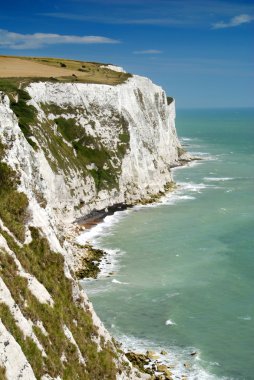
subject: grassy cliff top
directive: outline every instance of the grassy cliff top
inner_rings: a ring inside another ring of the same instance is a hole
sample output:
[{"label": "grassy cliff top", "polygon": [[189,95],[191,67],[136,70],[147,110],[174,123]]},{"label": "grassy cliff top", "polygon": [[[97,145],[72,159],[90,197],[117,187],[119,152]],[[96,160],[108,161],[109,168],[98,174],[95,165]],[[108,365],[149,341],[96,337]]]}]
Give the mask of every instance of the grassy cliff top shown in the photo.
[{"label": "grassy cliff top", "polygon": [[0,56],[0,79],[5,78],[26,79],[29,81],[32,79],[36,80],[40,79],[43,80],[48,79],[63,82],[74,82],[74,81],[86,83],[93,83],[113,85],[121,84],[130,77],[130,74],[114,71],[106,67],[102,67],[104,64],[92,62],[87,62],[57,58],[29,57]]}]

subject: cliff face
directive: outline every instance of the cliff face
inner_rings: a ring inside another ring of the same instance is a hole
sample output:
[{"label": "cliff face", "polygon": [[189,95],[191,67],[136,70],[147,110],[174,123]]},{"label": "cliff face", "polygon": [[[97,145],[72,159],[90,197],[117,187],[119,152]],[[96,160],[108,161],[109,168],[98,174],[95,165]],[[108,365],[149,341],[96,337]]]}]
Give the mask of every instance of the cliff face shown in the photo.
[{"label": "cliff face", "polygon": [[[163,189],[163,185],[171,180],[170,165],[175,164],[178,159],[177,149],[180,145],[176,136],[174,124],[175,113],[174,102],[168,106],[165,92],[159,87],[154,85],[148,78],[134,77],[123,84],[118,86],[110,86],[91,84],[63,84],[33,83],[27,89],[32,99],[30,102],[38,111],[40,130],[34,131],[34,135],[46,155],[52,168],[52,177],[47,179],[53,206],[57,208],[56,202],[60,202],[59,207],[72,220],[87,213],[95,208],[102,208],[115,203],[125,202],[129,203]],[[64,139],[66,151],[61,147],[59,141],[55,138],[54,143],[58,150],[58,154],[53,153],[55,148],[44,142],[45,134],[42,130],[46,123],[50,124],[55,136]],[[52,190],[52,182],[56,184]]]},{"label": "cliff face", "polygon": [[138,376],[120,352],[95,314],[85,294],[79,287],[72,270],[81,251],[69,236],[73,234],[72,222],[96,209],[101,209],[117,203],[131,203],[164,190],[164,186],[172,180],[169,166],[178,164],[180,145],[176,135],[174,123],[175,114],[174,101],[169,106],[164,91],[146,78],[134,76],[124,83],[116,86],[92,84],[39,82],[31,83],[21,92],[4,94],[0,93],[0,243],[1,274],[0,291],[0,369],[8,379],[32,379],[36,378],[51,379],[134,379]]}]

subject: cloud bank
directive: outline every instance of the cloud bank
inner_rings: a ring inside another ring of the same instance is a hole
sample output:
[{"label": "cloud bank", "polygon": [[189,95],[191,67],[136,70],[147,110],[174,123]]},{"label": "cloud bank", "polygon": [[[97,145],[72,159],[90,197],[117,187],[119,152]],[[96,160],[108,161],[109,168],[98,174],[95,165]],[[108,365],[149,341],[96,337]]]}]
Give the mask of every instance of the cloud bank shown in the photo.
[{"label": "cloud bank", "polygon": [[0,47],[8,48],[13,49],[35,49],[43,47],[47,45],[66,44],[113,44],[120,42],[117,40],[101,36],[87,36],[65,35],[45,33],[24,34],[12,32],[8,31],[9,30],[0,29]]},{"label": "cloud bank", "polygon": [[249,23],[254,20],[254,17],[247,14],[242,14],[231,18],[232,19],[228,22],[220,21],[220,22],[213,24],[213,29],[221,29],[235,27],[239,26],[243,24]]}]

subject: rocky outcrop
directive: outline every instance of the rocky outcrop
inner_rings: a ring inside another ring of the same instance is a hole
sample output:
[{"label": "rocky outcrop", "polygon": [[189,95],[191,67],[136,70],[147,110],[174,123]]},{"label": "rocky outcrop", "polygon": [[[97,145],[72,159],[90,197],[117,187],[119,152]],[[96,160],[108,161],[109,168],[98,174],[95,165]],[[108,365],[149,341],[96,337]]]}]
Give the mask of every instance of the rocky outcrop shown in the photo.
[{"label": "rocky outcrop", "polygon": [[[82,248],[74,244],[73,222],[94,210],[100,210],[116,204],[132,204],[141,199],[147,199],[164,190],[168,183],[172,181],[170,167],[178,165],[180,144],[175,131],[175,106],[174,101],[168,105],[165,92],[146,78],[134,76],[121,85],[114,86],[78,83],[64,83],[42,82],[31,83],[24,89],[28,95],[24,104],[34,117],[25,125],[26,115],[21,117],[17,110],[18,95],[0,93],[1,170],[10,173],[13,179],[8,182],[0,176],[3,186],[1,190],[6,203],[0,207],[0,255],[1,261],[0,306],[1,315],[0,327],[2,331],[0,365],[6,369],[5,375],[7,379],[59,378],[96,379],[133,379],[148,376],[138,374],[126,359],[100,322],[85,294],[79,287],[73,272]],[[22,194],[23,210],[16,210],[15,205],[10,204],[10,210],[6,210],[8,186],[12,189],[13,195]],[[55,323],[56,331],[47,316],[58,316]],[[76,359],[77,364],[75,368],[71,365]],[[87,339],[79,339],[83,333]],[[14,283],[10,281],[11,276],[15,278]],[[12,372],[10,362],[15,366]],[[55,343],[56,351],[51,351]],[[32,355],[38,356],[36,362]]]}]

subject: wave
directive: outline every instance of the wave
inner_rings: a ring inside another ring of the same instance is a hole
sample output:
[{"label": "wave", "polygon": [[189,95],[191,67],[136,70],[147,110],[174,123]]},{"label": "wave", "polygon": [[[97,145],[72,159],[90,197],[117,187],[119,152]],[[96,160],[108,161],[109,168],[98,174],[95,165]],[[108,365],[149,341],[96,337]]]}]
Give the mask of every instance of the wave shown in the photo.
[{"label": "wave", "polygon": [[175,297],[181,294],[178,292],[173,292],[175,293],[167,294],[166,293],[166,297],[169,298]]},{"label": "wave", "polygon": [[223,181],[221,182],[227,181],[231,181],[235,179],[236,178],[228,177],[206,177],[202,178],[206,181],[217,182]]},{"label": "wave", "polygon": [[181,201],[191,200],[195,200],[196,198],[193,196],[188,195],[174,194],[175,195],[171,195],[163,197],[158,205],[162,204],[167,205],[172,205],[177,203]]},{"label": "wave", "polygon": [[103,250],[107,253],[106,254],[102,259],[99,265],[100,271],[98,278],[105,277],[112,274],[119,269],[119,257],[125,253],[124,251],[117,249],[107,249],[109,248]]},{"label": "wave", "polygon": [[[219,161],[219,158],[216,156],[211,155],[208,153],[202,152],[198,152],[189,150],[188,152],[191,156],[196,158],[196,157],[201,159],[203,161]],[[203,162],[197,162],[193,161],[196,163],[200,164]]]},{"label": "wave", "polygon": [[165,321],[165,325],[168,326],[172,326],[177,324],[173,321],[169,319]]},{"label": "wave", "polygon": [[251,321],[252,319],[252,317],[250,316],[239,316],[238,319],[246,321]]},{"label": "wave", "polygon": [[194,139],[195,138],[182,137],[181,136],[180,141],[193,141]]},{"label": "wave", "polygon": [[163,205],[173,205],[179,202],[188,201],[192,201],[196,199],[195,195],[187,193],[199,193],[208,188],[216,188],[215,185],[202,183],[180,182],[175,190],[163,196],[160,200],[152,204],[142,205],[138,205],[129,209],[121,211],[117,211],[112,215],[106,216],[103,221],[95,226],[79,235],[76,240],[79,245],[91,244],[96,248],[101,248],[107,253],[102,259],[99,265],[100,271],[98,278],[101,278],[110,275],[119,268],[119,257],[126,252],[117,249],[113,249],[105,247],[100,240],[107,236],[114,234],[113,226],[118,223],[122,219],[126,217],[131,213],[139,210],[143,208],[161,207]]},{"label": "wave", "polygon": [[[230,380],[229,378],[223,377],[218,377],[210,373],[209,367],[220,366],[220,364],[207,362],[202,359],[202,353],[194,347],[188,347],[184,348],[176,346],[163,347],[159,346],[154,342],[142,338],[142,340],[135,337],[118,334],[115,324],[112,328],[113,333],[122,344],[123,349],[126,351],[133,351],[139,353],[146,353],[148,349],[154,353],[154,357],[157,363],[160,363],[169,366],[171,371],[173,380],[181,379],[185,375],[188,380]],[[203,368],[208,366],[208,369]]]},{"label": "wave", "polygon": [[119,284],[128,285],[130,284],[126,282],[122,282],[118,280],[114,279],[113,278],[112,283]]},{"label": "wave", "polygon": [[187,191],[200,193],[201,191],[206,189],[209,188],[215,188],[215,186],[210,184],[206,184],[201,182],[202,183],[184,182],[179,182],[179,187],[181,191]]},{"label": "wave", "polygon": [[131,209],[127,210],[120,211],[116,211],[113,215],[106,216],[103,220],[103,221],[98,224],[87,231],[84,232],[76,238],[77,243],[83,245],[87,243],[95,243],[99,237],[104,236],[110,234],[112,234],[111,228],[114,224],[118,223],[120,219],[127,215],[131,212]]}]

